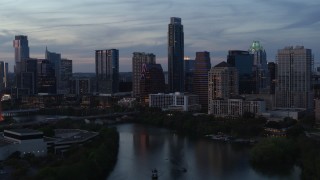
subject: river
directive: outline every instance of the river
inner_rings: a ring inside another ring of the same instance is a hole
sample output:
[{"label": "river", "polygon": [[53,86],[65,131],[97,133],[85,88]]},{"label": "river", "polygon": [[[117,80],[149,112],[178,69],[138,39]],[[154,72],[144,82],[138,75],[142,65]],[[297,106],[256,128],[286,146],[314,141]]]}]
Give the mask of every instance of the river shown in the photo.
[{"label": "river", "polygon": [[299,178],[301,172],[299,168],[295,167],[290,173],[281,175],[273,174],[272,175],[255,171],[251,166],[249,162],[249,147],[243,145],[239,145],[213,141],[206,139],[194,139],[178,135],[166,129],[152,127],[144,125],[132,124],[117,125],[120,136],[120,144],[118,158],[115,168],[107,179],[110,180],[146,180],[151,179],[151,171],[154,167],[158,170],[159,180],[210,180],[215,179],[220,180],[261,180],[268,180],[272,179],[277,180],[294,180]]}]

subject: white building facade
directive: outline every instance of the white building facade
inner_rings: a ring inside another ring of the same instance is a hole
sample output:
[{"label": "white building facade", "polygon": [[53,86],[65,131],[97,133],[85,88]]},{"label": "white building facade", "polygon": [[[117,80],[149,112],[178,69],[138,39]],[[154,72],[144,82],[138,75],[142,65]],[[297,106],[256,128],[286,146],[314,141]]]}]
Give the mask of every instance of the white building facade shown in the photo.
[{"label": "white building facade", "polygon": [[185,111],[196,111],[201,109],[201,105],[199,103],[199,98],[197,95],[189,94],[185,94],[177,92],[175,93],[165,94],[161,93],[155,94],[150,94],[149,97],[149,107],[156,107],[160,108],[164,110],[168,110]]},{"label": "white building facade", "polygon": [[242,98],[235,98],[225,99],[219,98],[211,101],[208,114],[214,115],[220,117],[228,117],[226,116],[234,117],[238,117],[242,116],[245,112],[249,112],[251,113],[260,115],[266,111],[266,105],[265,101],[260,99],[247,101]]}]

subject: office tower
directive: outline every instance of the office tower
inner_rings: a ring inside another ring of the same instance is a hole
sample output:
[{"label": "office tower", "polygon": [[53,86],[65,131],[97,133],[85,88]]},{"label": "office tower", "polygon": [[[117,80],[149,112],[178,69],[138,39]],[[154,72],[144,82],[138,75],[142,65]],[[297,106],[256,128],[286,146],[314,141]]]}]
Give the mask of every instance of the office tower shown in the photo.
[{"label": "office tower", "polygon": [[19,91],[22,92],[20,91],[24,92],[25,95],[30,95],[37,94],[38,92],[38,59],[27,58],[29,59],[25,59],[21,64],[21,71],[20,75],[21,83],[19,86]]},{"label": "office tower", "polygon": [[5,90],[8,86],[8,63],[1,61],[0,62],[0,93],[1,95],[1,91]]},{"label": "office tower", "polygon": [[37,89],[38,93],[52,94],[56,94],[57,92],[57,85],[56,81],[54,65],[48,60],[46,59],[38,59],[38,65],[37,72],[38,70],[37,79]]},{"label": "office tower", "polygon": [[140,82],[142,70],[142,65],[145,64],[155,64],[156,62],[156,58],[154,54],[147,54],[143,52],[135,52],[133,53],[132,64],[132,87],[133,97],[139,97],[141,92],[140,91]]},{"label": "office tower", "polygon": [[269,78],[270,80],[268,69],[266,55],[266,53],[259,41],[253,41],[253,42],[249,50],[249,52],[253,55],[254,59],[253,58],[254,72],[254,81],[256,85],[256,94],[263,93],[269,93]]},{"label": "office tower", "polygon": [[54,70],[55,78],[56,76],[56,80],[57,86],[56,84],[57,90],[57,91],[60,90],[60,78],[61,80],[60,76],[61,62],[61,54],[53,52],[48,51],[47,46],[46,48],[45,55],[45,59],[46,59],[51,63]]},{"label": "office tower", "polygon": [[270,94],[275,94],[275,90],[276,78],[276,64],[273,62],[269,62],[268,64],[268,68],[270,80],[269,82],[270,86],[269,84],[270,88]]},{"label": "office tower", "polygon": [[236,67],[238,71],[239,75],[239,94],[252,94],[256,93],[256,87],[253,74],[253,55],[248,52],[249,51],[234,50],[230,50],[228,53],[227,63],[234,67]]},{"label": "office tower", "polygon": [[27,36],[21,35],[17,35],[13,41],[13,46],[15,50],[15,65],[14,69],[15,75],[15,83],[17,87],[17,88],[21,88],[19,86],[21,83],[21,78],[20,80],[21,74],[21,63],[27,59],[29,58],[29,51],[28,40]]},{"label": "office tower", "polygon": [[202,110],[203,110],[207,111],[208,105],[208,73],[211,67],[210,57],[210,53],[205,51],[203,52],[196,52],[195,64],[194,75],[194,82],[193,80],[194,86],[194,94],[198,95],[199,97],[199,102],[201,105]]},{"label": "office tower", "polygon": [[193,80],[195,65],[195,60],[192,60],[188,57],[184,57],[184,64],[185,80],[185,92],[193,92]]},{"label": "office tower", "polygon": [[119,84],[119,50],[115,49],[109,49],[105,50],[96,50],[95,53],[96,74],[97,80],[97,92],[101,94],[110,94],[118,92]]},{"label": "office tower", "polygon": [[148,64],[144,63],[142,66],[142,69],[140,83],[140,94],[141,102],[147,104],[149,103],[149,94],[162,93],[166,92],[165,91],[165,82],[163,70],[160,64]]},{"label": "office tower", "polygon": [[275,94],[276,98],[276,108],[296,108],[311,109],[313,106],[313,93],[311,88],[312,62],[313,64],[312,49],[306,49],[302,46],[298,46],[294,47],[290,46],[283,49],[278,50],[277,57],[277,73],[276,77],[277,81]]},{"label": "office tower", "polygon": [[168,81],[169,91],[172,92],[184,92],[184,39],[183,26],[181,23],[181,18],[173,17],[171,17],[171,21],[169,25],[168,26]]},{"label": "office tower", "polygon": [[59,85],[57,93],[60,94],[65,94],[70,93],[70,83],[69,85],[70,80],[72,77],[72,60],[66,59],[61,59],[60,68],[59,75],[60,73],[60,84],[59,82],[58,87]]}]

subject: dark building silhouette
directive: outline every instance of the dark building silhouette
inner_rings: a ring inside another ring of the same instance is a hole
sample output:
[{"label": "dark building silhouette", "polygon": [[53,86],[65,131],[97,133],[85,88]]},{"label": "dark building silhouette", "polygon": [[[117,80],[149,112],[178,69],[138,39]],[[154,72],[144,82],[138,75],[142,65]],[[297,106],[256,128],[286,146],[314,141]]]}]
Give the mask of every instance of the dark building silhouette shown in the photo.
[{"label": "dark building silhouette", "polygon": [[91,93],[91,78],[87,77],[82,77],[84,78],[78,77],[76,78],[71,78],[70,83],[70,92],[71,94],[82,95],[86,95]]},{"label": "dark building silhouette", "polygon": [[202,110],[207,111],[208,105],[208,73],[210,70],[211,66],[210,57],[210,53],[205,51],[206,52],[196,52],[195,64],[194,75],[193,85],[194,84],[193,90],[194,94],[198,95],[199,97],[199,102],[201,105]]},{"label": "dark building silhouette", "polygon": [[254,79],[256,86],[256,94],[268,94],[270,91],[270,82],[269,84],[270,79],[268,70],[267,61],[267,57],[266,52],[263,47],[260,43],[259,41],[253,41],[252,45],[250,47],[249,52],[253,55],[254,59],[253,63],[254,67],[253,71],[254,75]]},{"label": "dark building silhouette", "polygon": [[45,55],[45,59],[47,59],[50,63],[54,70],[55,78],[56,76],[57,91],[61,89],[60,84],[61,80],[60,79],[61,60],[61,54],[53,52],[48,51],[47,47],[46,46]]},{"label": "dark building silhouette", "polygon": [[227,61],[227,63],[234,67],[236,67],[238,71],[239,75],[239,94],[253,94],[257,92],[253,71],[253,62],[254,56],[247,51],[235,50],[230,50],[228,54]]},{"label": "dark building silhouette", "polygon": [[111,94],[115,93],[119,91],[119,50],[115,49],[108,49],[106,50],[96,50],[95,53],[96,76],[97,78],[97,89],[98,93],[103,94]]},{"label": "dark building silhouette", "polygon": [[55,71],[54,66],[49,60],[43,59],[38,59],[38,65],[37,84],[38,88],[37,89],[38,93],[55,94],[57,93],[56,82]]},{"label": "dark building silhouette", "polygon": [[8,79],[9,79],[8,76],[8,63],[1,61],[0,62],[0,95],[2,91],[6,90],[6,87],[7,89],[9,84]]},{"label": "dark building silhouette", "polygon": [[268,63],[268,67],[270,78],[270,94],[275,94],[275,90],[276,78],[276,64],[274,62],[270,62]]},{"label": "dark building silhouette", "polygon": [[181,18],[173,17],[171,17],[171,21],[169,25],[168,26],[168,80],[169,92],[184,92],[184,41],[184,37],[183,26],[181,23]]},{"label": "dark building silhouette", "polygon": [[20,74],[21,84],[19,85],[20,89],[19,87],[20,90],[24,89],[25,92],[30,95],[37,94],[38,92],[38,83],[37,85],[38,79],[38,59],[27,59],[21,63],[21,70]]},{"label": "dark building silhouette", "polygon": [[25,61],[25,60],[29,58],[29,51],[28,40],[27,36],[21,35],[17,35],[13,41],[13,46],[15,50],[15,56],[14,54],[15,60],[15,65],[14,69],[15,75],[15,82],[16,88],[20,89],[21,83],[21,63]]},{"label": "dark building silhouette", "polygon": [[165,91],[165,81],[164,77],[163,70],[160,64],[143,64],[142,69],[141,77],[140,82],[140,86],[141,90],[140,99],[142,103],[148,104],[149,102],[149,94],[162,93],[166,92]]},{"label": "dark building silhouette", "polygon": [[193,92],[193,80],[195,64],[195,60],[191,60],[189,57],[185,57],[184,60],[184,64],[185,80],[185,92]]}]

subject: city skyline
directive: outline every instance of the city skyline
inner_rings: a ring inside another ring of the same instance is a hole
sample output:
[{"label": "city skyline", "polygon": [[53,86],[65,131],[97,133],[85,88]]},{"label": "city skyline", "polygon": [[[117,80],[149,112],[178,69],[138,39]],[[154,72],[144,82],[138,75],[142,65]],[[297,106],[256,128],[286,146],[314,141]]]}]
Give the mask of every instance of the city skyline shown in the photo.
[{"label": "city skyline", "polygon": [[31,58],[43,58],[46,46],[53,51],[60,53],[66,58],[74,60],[74,72],[94,72],[94,49],[110,49],[114,48],[120,50],[120,72],[130,71],[131,65],[132,52],[138,51],[154,53],[157,57],[157,61],[162,65],[164,70],[167,71],[167,22],[170,17],[180,17],[183,21],[185,37],[185,55],[194,58],[195,51],[210,51],[212,65],[225,61],[229,50],[248,50],[253,40],[259,40],[266,51],[268,63],[275,60],[277,50],[290,45],[302,45],[314,51],[316,65],[319,58],[318,33],[320,27],[318,10],[320,3],[312,0],[304,2],[296,1],[258,1],[248,0],[239,2],[215,1],[202,0],[195,2],[187,2],[178,0],[174,2],[170,1],[112,1],[104,2],[100,0],[90,1],[47,1],[32,0],[22,5],[19,1],[1,1],[0,6],[1,13],[0,20],[2,29],[0,31],[0,60],[9,63],[10,71],[13,72],[14,58],[14,51],[12,47],[12,41],[15,35],[28,35]]}]

